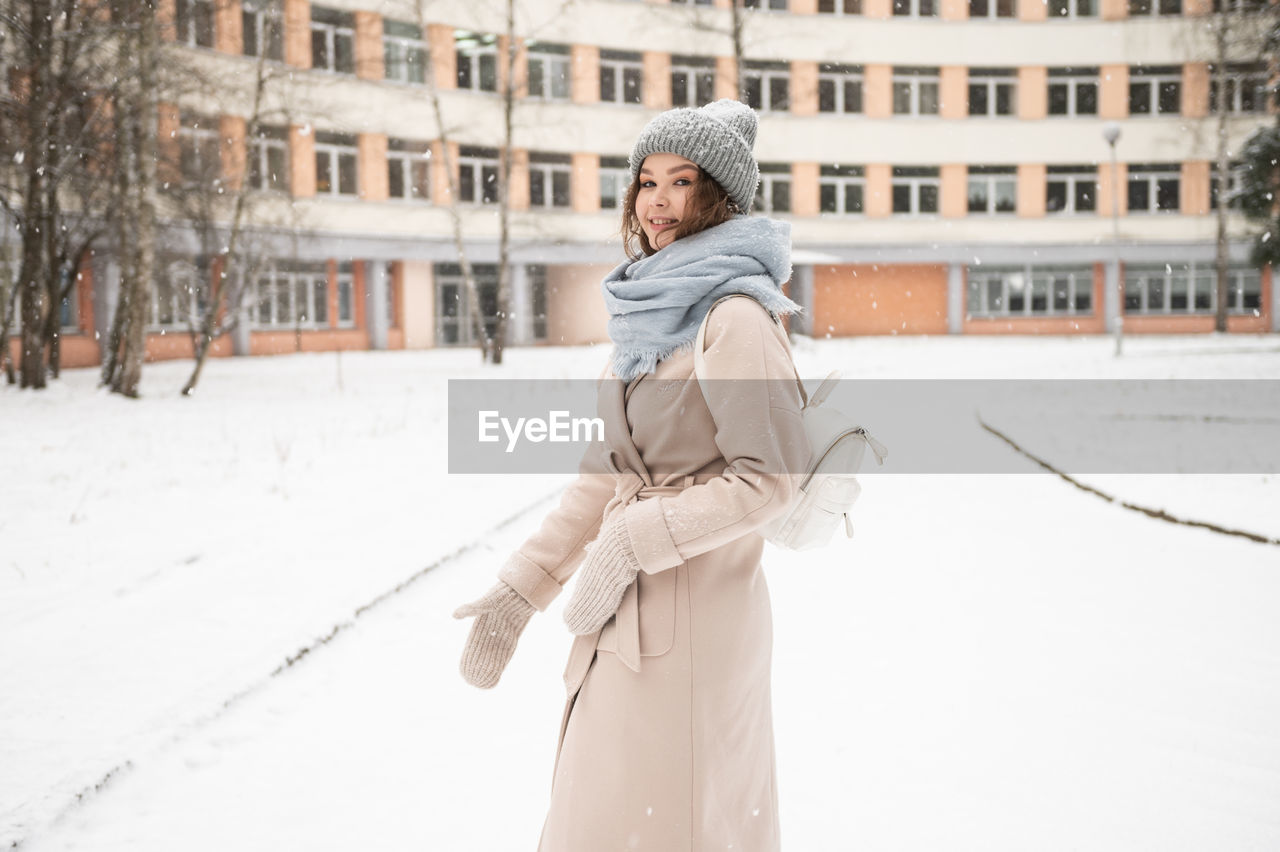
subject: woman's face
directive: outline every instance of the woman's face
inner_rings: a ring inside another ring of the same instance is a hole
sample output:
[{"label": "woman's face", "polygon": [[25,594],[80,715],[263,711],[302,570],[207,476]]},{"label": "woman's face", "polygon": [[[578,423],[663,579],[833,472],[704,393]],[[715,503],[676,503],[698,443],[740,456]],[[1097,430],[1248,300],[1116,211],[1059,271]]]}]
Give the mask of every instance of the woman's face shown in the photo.
[{"label": "woman's face", "polygon": [[673,241],[676,228],[687,212],[692,213],[693,209],[687,207],[694,185],[700,178],[700,171],[694,163],[678,155],[667,153],[655,153],[645,158],[640,170],[640,183],[635,202],[635,213],[650,244],[657,251]]}]

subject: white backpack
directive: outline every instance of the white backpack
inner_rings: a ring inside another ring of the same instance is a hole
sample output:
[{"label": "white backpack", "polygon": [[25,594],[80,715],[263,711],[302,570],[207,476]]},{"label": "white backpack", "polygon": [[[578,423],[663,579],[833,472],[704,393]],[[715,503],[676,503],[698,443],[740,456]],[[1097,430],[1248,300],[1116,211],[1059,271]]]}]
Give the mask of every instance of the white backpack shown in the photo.
[{"label": "white backpack", "polygon": [[[856,478],[868,445],[881,465],[888,450],[847,415],[835,409],[821,407],[835,386],[840,374],[836,370],[826,378],[810,398],[797,374],[796,378],[803,404],[802,421],[809,448],[809,456],[797,495],[784,513],[757,532],[777,547],[794,550],[808,550],[826,545],[842,520],[847,536],[854,535],[849,513],[861,490]],[[694,349],[695,378],[705,371],[705,336],[710,313],[723,299],[712,305],[699,328]]]}]

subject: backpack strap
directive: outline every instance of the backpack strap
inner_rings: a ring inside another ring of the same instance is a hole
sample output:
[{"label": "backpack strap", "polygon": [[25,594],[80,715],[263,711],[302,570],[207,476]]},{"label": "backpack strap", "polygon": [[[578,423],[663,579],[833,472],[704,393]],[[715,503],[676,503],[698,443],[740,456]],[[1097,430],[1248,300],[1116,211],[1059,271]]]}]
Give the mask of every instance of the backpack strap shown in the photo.
[{"label": "backpack strap", "polygon": [[[704,353],[706,332],[711,314],[717,306],[723,302],[733,298],[753,298],[745,294],[730,294],[719,299],[709,308],[703,319],[696,336],[694,350],[694,364],[695,378],[699,378],[705,371],[705,358]],[[790,358],[802,402],[802,409],[809,406],[809,398],[802,381],[794,364],[794,360]],[[831,392],[828,383],[839,374],[833,374],[823,383],[818,392],[822,397],[815,397],[815,405],[823,399]]]}]

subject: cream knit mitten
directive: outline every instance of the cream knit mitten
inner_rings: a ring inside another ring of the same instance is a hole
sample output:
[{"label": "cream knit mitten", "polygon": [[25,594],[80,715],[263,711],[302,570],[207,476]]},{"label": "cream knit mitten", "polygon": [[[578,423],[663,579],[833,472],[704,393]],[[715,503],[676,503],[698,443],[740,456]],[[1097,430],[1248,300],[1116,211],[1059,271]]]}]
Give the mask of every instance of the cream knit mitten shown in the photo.
[{"label": "cream knit mitten", "polygon": [[634,554],[625,525],[620,516],[604,528],[590,548],[586,560],[580,569],[573,593],[564,610],[564,619],[571,632],[577,635],[586,635],[596,632],[616,613],[626,589],[634,582],[640,567]]},{"label": "cream knit mitten", "polygon": [[484,689],[495,686],[514,652],[517,641],[536,608],[507,583],[500,581],[483,596],[475,601],[460,607],[452,614],[454,618],[476,617],[463,653],[460,668],[463,677],[471,685]]}]

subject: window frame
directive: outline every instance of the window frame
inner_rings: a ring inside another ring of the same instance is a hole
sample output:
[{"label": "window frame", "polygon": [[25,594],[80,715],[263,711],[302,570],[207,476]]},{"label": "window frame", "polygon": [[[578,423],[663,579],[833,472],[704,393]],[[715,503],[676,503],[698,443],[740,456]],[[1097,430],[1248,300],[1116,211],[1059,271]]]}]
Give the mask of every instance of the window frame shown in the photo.
[{"label": "window frame", "polygon": [[[459,203],[477,205],[497,204],[499,200],[499,189],[501,178],[501,167],[498,150],[494,149],[464,147],[459,150],[458,165],[459,172],[458,195]],[[464,169],[472,169],[472,194],[477,196],[476,189],[479,189],[478,196],[469,199],[464,196],[465,183],[462,173]],[[489,182],[487,170],[491,170],[494,179]]]},{"label": "window frame", "polygon": [[[547,102],[569,102],[572,96],[572,62],[569,45],[545,42],[529,42],[526,48],[526,97]],[[542,67],[540,73],[544,91],[534,93],[532,86],[535,62]],[[563,80],[563,94],[556,94],[556,80]]]},{"label": "window frame", "polygon": [[[407,85],[426,85],[428,47],[424,35],[417,24],[385,18],[382,41],[384,65],[384,80]],[[391,54],[393,49],[400,53],[394,62]],[[403,29],[403,34],[392,34],[389,30]],[[393,67],[404,73],[392,73]],[[416,62],[412,59],[415,55],[418,57]]]},{"label": "window frame", "polygon": [[[642,54],[628,51],[611,51],[601,50],[599,75],[600,79],[600,102],[628,106],[642,106],[644,97],[644,79]],[[612,71],[612,82],[610,96],[605,98],[605,70]],[[637,81],[634,87],[635,100],[627,98],[629,73],[630,77]]]},{"label": "window frame", "polygon": [[[270,61],[283,62],[284,56],[283,41],[283,15],[280,2],[276,0],[243,0],[241,8],[242,28],[242,55],[247,56],[258,57],[265,41],[267,53],[266,58]],[[247,35],[253,33],[252,39]]]},{"label": "window frame", "polygon": [[[598,170],[598,178],[600,210],[620,210],[625,201],[632,180],[627,157],[601,157]],[[605,205],[604,181],[613,179],[616,197],[612,205]]]},{"label": "window frame", "polygon": [[[819,114],[844,115],[860,115],[864,113],[865,103],[865,78],[863,66],[832,63],[819,64],[818,85]],[[822,89],[824,83],[830,83],[832,90],[834,109],[826,110],[822,108]],[[857,109],[848,109],[848,86],[852,83],[857,87]]]},{"label": "window frame", "polygon": [[[389,138],[387,155],[388,171],[388,196],[390,200],[412,204],[427,204],[431,202],[431,154],[430,143],[422,140],[408,140],[397,138]],[[391,179],[392,162],[398,164],[402,172],[401,179],[402,192],[398,195],[393,191],[393,183]],[[424,191],[419,193],[420,180]]]},{"label": "window frame", "polygon": [[[456,89],[480,93],[499,93],[497,35],[462,29],[454,29],[455,77]],[[492,83],[492,87],[485,86],[487,77]]]},{"label": "window frame", "polygon": [[[1094,271],[1092,265],[1046,264],[1038,266],[1029,263],[1019,265],[967,266],[966,270],[965,319],[991,319],[1093,316],[1097,308],[1094,292]],[[1057,308],[1055,303],[1058,293],[1057,278],[1066,276],[1065,308]],[[1018,286],[1022,307],[1016,310],[1011,308],[1014,276],[1020,276],[1022,283]],[[1045,306],[1043,310],[1034,310],[1038,287],[1041,283]],[[992,284],[998,278],[999,285],[998,308],[992,308]],[[1087,307],[1079,307],[1082,297],[1087,298]],[[975,311],[975,292],[979,303]]]},{"label": "window frame", "polygon": [[[940,170],[936,167],[891,167],[890,199],[891,203],[891,215],[905,217],[921,218],[937,216],[940,212],[941,200],[941,187]],[[908,210],[897,210],[897,189],[904,187],[908,189]],[[922,204],[925,189],[932,189],[934,196],[934,210],[924,210]]]},{"label": "window frame", "polygon": [[[1097,207],[1099,187],[1098,168],[1092,165],[1080,165],[1078,166],[1051,166],[1047,167],[1045,190],[1045,214],[1050,216],[1098,215]],[[1065,198],[1064,205],[1061,209],[1053,210],[1049,209],[1049,186],[1054,183],[1063,183]],[[1092,189],[1090,196],[1093,209],[1081,208],[1078,203],[1080,184],[1091,183]]]},{"label": "window frame", "polygon": [[[708,58],[682,55],[672,55],[671,61],[670,77],[673,107],[700,107],[715,100],[715,83],[716,71],[714,61]],[[709,77],[709,99],[703,100],[698,97],[699,88]],[[682,99],[676,97],[677,85],[676,74],[685,74]]]},{"label": "window frame", "polygon": [[[1065,14],[1055,14],[1051,4],[1056,0],[1049,0],[1047,16],[1047,20],[1051,21],[1058,20],[1084,20],[1097,19],[1100,15],[1099,0],[1058,0],[1064,3]],[[1081,13],[1080,6],[1089,5],[1089,11]]]},{"label": "window frame", "polygon": [[[571,210],[573,206],[572,163],[570,155],[548,154],[530,151],[528,168],[529,182],[529,205],[531,210],[553,211],[558,210]],[[564,178],[565,189],[563,205],[556,203],[555,180],[558,175]],[[538,202],[534,196],[534,186],[535,174],[540,176],[543,182],[543,202]]]},{"label": "window frame", "polygon": [[[863,12],[862,0],[818,0],[816,14],[829,14],[835,16],[861,16]],[[828,4],[832,7],[826,11],[821,7]]]},{"label": "window frame", "polygon": [[[1017,216],[1017,200],[1018,178],[1015,166],[985,166],[969,165],[966,177],[966,215],[985,216]],[[998,210],[996,184],[1007,184],[1012,185],[1013,205],[1010,210]],[[976,183],[985,185],[986,203],[983,210],[973,210],[972,186]]]},{"label": "window frame", "polygon": [[[1101,88],[1100,70],[1096,68],[1078,70],[1073,68],[1049,68],[1046,90],[1046,117],[1055,118],[1098,117],[1099,112]],[[1054,86],[1066,86],[1068,108],[1066,112],[1054,112],[1052,106],[1053,92]],[[1093,90],[1093,112],[1080,112],[1081,87],[1091,86]]]},{"label": "window frame", "polygon": [[[790,65],[785,62],[746,60],[743,68],[745,103],[751,108],[764,113],[786,113],[790,111],[791,100]],[[780,81],[785,88],[784,103],[780,108],[776,103],[776,90],[774,85]],[[751,90],[753,80],[758,87],[758,106],[754,101]]]},{"label": "window frame", "polygon": [[[1183,14],[1183,7],[1182,0],[1128,0],[1127,7],[1127,13],[1129,17],[1168,17],[1179,16]],[[1177,9],[1170,9],[1176,4]]]},{"label": "window frame", "polygon": [[[152,280],[147,311],[146,332],[162,334],[179,331],[185,332],[193,328],[202,311],[201,297],[208,290],[200,284],[201,276],[210,274],[207,259],[201,255],[194,258],[178,257],[158,258]],[[186,279],[186,291],[184,295],[180,286],[172,286],[175,278]],[[170,286],[162,289],[161,280]]]},{"label": "window frame", "polygon": [[[1202,262],[1192,261],[1176,264],[1127,264],[1124,271],[1124,314],[1135,316],[1206,316],[1216,313],[1217,281],[1216,263],[1211,260]],[[1228,271],[1228,314],[1239,316],[1260,316],[1263,309],[1261,271],[1247,265],[1231,264]],[[1174,285],[1179,278],[1185,280],[1185,308],[1174,307],[1173,302],[1177,289]],[[1160,278],[1160,305],[1152,308],[1152,282]],[[1245,295],[1253,295],[1256,305],[1252,307],[1245,306]],[[1204,306],[1196,303],[1202,294],[1205,298]]]},{"label": "window frame", "polygon": [[[312,63],[312,70],[338,75],[355,75],[355,32],[354,15],[346,11],[323,6],[311,5],[310,10],[309,28]],[[330,61],[323,65],[316,63],[316,35],[324,36],[325,44],[325,54]],[[339,62],[339,46],[343,41],[347,42],[346,62]]]},{"label": "window frame", "polygon": [[[970,68],[966,89],[966,107],[967,115],[972,118],[1017,118],[1017,108],[1018,84],[1016,73],[1013,69],[994,68]],[[987,101],[987,110],[983,112],[973,112],[973,91],[977,88],[985,88]],[[1002,113],[998,111],[999,96],[1001,88],[1008,88],[1008,112]]]},{"label": "window frame", "polygon": [[[1164,117],[1181,114],[1182,92],[1182,77],[1180,69],[1164,66],[1130,66],[1128,88],[1128,116],[1133,117]],[[1164,86],[1176,86],[1176,107],[1172,110],[1161,110],[1160,105]],[[1146,99],[1147,111],[1134,112],[1134,91],[1139,85],[1147,88]]]},{"label": "window frame", "polygon": [[[184,187],[205,186],[204,179],[209,177],[208,186],[215,187],[223,182],[221,155],[221,134],[218,128],[218,118],[185,114],[180,117],[177,135],[179,154],[178,172]],[[195,171],[189,167],[189,155],[195,159]],[[212,161],[207,164],[203,161],[208,157]]]},{"label": "window frame", "polygon": [[[892,0],[891,7],[891,17],[932,18],[939,17],[940,0]],[[931,11],[922,12],[921,8],[927,5]],[[906,11],[898,11],[903,8]]]},{"label": "window frame", "polygon": [[[891,92],[893,115],[898,116],[934,118],[940,115],[940,69],[935,67],[925,67],[913,68],[894,66],[891,75]],[[903,112],[898,110],[898,96],[899,86],[907,86],[910,111]],[[933,88],[933,111],[923,110],[925,85]]]},{"label": "window frame", "polygon": [[[358,145],[355,138],[342,134],[323,132],[316,132],[314,145],[316,164],[316,196],[334,199],[359,199],[360,179]],[[353,188],[349,193],[342,190],[343,165],[347,156],[354,167]],[[322,155],[328,159],[329,179],[329,189],[321,189],[320,164]]]},{"label": "window frame", "polygon": [[[792,182],[790,164],[760,163],[760,184],[752,202],[752,212],[764,215],[790,215],[792,211]],[[786,206],[781,207],[776,206],[778,190],[785,186]]]},{"label": "window frame", "polygon": [[[1016,20],[1018,15],[1017,8],[1017,0],[968,0],[968,15],[969,19],[993,20]],[[985,4],[986,12],[975,14],[974,8],[977,3]],[[1002,4],[1005,9],[1005,13],[1001,13]]]},{"label": "window frame", "polygon": [[[819,182],[819,216],[861,217],[866,215],[866,193],[865,170],[864,166],[842,165],[824,166],[820,167]],[[822,193],[824,188],[832,189],[836,210],[823,210]],[[860,210],[848,210],[848,191],[852,188],[858,189]]]},{"label": "window frame", "polygon": [[[1227,87],[1228,107],[1226,111],[1230,115],[1263,115],[1269,113],[1269,76],[1265,68],[1259,68],[1255,65],[1246,63],[1227,63]],[[1217,114],[1217,102],[1218,98],[1217,73],[1214,65],[1210,63],[1209,90],[1209,111],[1211,115]],[[1254,102],[1254,109],[1244,109],[1245,90],[1251,91]],[[1247,87],[1240,83],[1252,82],[1252,87]]]},{"label": "window frame", "polygon": [[[1176,215],[1180,213],[1181,199],[1181,169],[1179,163],[1169,164],[1130,164],[1127,169],[1125,192],[1126,196],[1127,212],[1132,215]],[[1175,207],[1161,209],[1158,205],[1160,190],[1160,181],[1176,181],[1174,189]],[[1133,185],[1140,182],[1147,183],[1147,201],[1150,206],[1146,208],[1134,208],[1131,202]]]},{"label": "window frame", "polygon": [[174,29],[177,43],[194,48],[214,49],[216,44],[216,13],[213,0],[175,0],[174,15]]},{"label": "window frame", "polygon": [[[246,179],[252,191],[288,195],[291,191],[291,164],[289,152],[288,129],[284,127],[261,126],[255,135],[248,140],[247,149]],[[281,152],[283,167],[278,173],[271,169],[271,154],[272,150]],[[262,185],[255,186],[255,170]],[[275,180],[269,179],[271,174],[279,174],[279,178]]]}]

